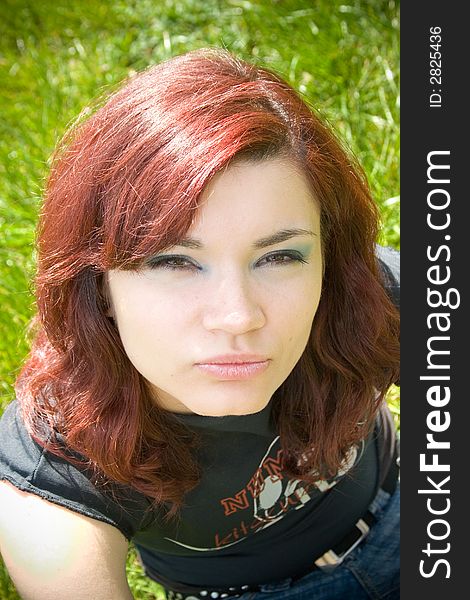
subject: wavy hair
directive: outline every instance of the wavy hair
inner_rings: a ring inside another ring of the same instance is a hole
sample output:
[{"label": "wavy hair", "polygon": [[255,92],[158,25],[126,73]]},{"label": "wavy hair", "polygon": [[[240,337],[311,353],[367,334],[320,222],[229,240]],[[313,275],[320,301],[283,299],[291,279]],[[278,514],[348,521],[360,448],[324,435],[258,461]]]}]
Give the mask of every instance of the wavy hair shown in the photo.
[{"label": "wavy hair", "polygon": [[87,118],[79,120],[66,134],[55,152],[38,227],[38,249],[36,337],[15,387],[27,428],[36,441],[57,455],[72,460],[70,450],[79,455],[98,477],[132,486],[158,503],[166,502],[175,512],[186,494],[200,479],[195,453],[196,436],[165,411],[157,408],[145,380],[126,357],[116,326],[108,315],[103,274],[110,269],[137,269],[145,258],[179,241],[191,225],[203,190],[216,173],[236,159],[258,161],[285,155],[304,171],[321,209],[321,230],[325,268],[322,294],[307,347],[297,365],[273,397],[273,415],[280,433],[286,470],[293,476],[313,480],[336,473],[351,445],[367,435],[385,391],[398,377],[398,314],[385,293],[375,253],[379,217],[362,172],[329,129],[302,98],[276,74],[240,60],[222,50],[199,50],[174,58],[135,75]]}]

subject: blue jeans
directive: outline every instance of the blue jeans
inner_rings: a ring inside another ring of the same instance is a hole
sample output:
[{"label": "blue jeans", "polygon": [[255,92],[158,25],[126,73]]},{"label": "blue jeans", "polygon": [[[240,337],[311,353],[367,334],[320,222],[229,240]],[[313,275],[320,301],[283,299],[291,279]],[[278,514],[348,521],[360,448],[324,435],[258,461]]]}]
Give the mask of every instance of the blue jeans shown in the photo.
[{"label": "blue jeans", "polygon": [[378,520],[371,529],[369,534],[361,544],[351,552],[333,572],[327,573],[319,569],[294,582],[289,579],[263,586],[260,592],[248,593],[241,596],[240,600],[395,600],[400,598],[400,557],[399,553],[400,535],[400,491],[398,486],[392,497],[381,489],[369,509],[373,512]]}]

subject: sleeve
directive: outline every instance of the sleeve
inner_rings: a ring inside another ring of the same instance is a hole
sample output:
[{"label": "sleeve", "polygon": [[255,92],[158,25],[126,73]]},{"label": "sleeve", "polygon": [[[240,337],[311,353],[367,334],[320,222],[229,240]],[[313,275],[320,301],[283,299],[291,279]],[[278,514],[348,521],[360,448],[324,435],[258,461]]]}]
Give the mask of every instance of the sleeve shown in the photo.
[{"label": "sleeve", "polygon": [[388,247],[384,247],[377,245],[376,248],[376,255],[378,259],[382,274],[385,288],[391,299],[397,308],[400,309],[400,253],[395,249]]},{"label": "sleeve", "polygon": [[[378,447],[381,485],[383,483],[388,473],[392,460],[394,460],[398,442],[396,430],[392,414],[386,402],[384,401],[377,416]],[[390,298],[398,310],[400,309],[400,253],[395,249],[388,247],[384,247],[377,245],[376,252],[384,282],[384,286]],[[396,385],[401,384],[397,380]]]},{"label": "sleeve", "polygon": [[[400,253],[393,248],[376,245],[376,254],[379,264],[386,292],[398,311],[400,311]],[[396,381],[396,385],[400,385],[400,380]]]},{"label": "sleeve", "polygon": [[398,442],[396,429],[392,414],[386,402],[383,401],[377,416],[376,423],[377,441],[378,457],[380,468],[380,485],[382,485],[388,474],[392,461],[396,459],[398,451]]},{"label": "sleeve", "polygon": [[129,541],[137,531],[145,527],[144,522],[151,504],[146,497],[127,487],[108,484],[101,486],[93,484],[85,468],[83,471],[67,461],[48,452],[32,439],[25,427],[21,417],[19,403],[15,400],[6,409],[0,421],[0,479],[8,481],[20,490],[31,493],[75,512],[109,524],[119,529]]}]

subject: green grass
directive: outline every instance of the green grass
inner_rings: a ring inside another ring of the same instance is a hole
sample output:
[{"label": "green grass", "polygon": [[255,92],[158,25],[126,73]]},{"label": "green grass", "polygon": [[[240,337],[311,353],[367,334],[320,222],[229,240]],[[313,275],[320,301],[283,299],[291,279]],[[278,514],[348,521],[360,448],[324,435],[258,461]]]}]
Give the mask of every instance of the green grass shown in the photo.
[{"label": "green grass", "polygon": [[144,600],[165,600],[165,595],[163,589],[156,583],[145,576],[138,560],[136,551],[131,543],[128,555],[126,569],[128,582],[135,598]]},{"label": "green grass", "polygon": [[[279,71],[318,109],[358,158],[366,172],[384,222],[381,242],[399,248],[399,73],[398,69],[399,7],[395,0],[78,0],[3,0],[0,6],[0,76],[2,83],[0,134],[0,336],[0,411],[13,397],[12,383],[28,348],[26,330],[34,309],[30,283],[34,270],[34,228],[50,154],[66,126],[88,102],[113,86],[128,74],[173,55],[204,46],[220,46]],[[128,577],[136,599],[160,598],[158,588],[145,578],[131,550],[128,561]],[[7,600],[18,598],[5,571],[0,566],[0,599]],[[390,391],[389,401],[399,424],[399,387]]]}]

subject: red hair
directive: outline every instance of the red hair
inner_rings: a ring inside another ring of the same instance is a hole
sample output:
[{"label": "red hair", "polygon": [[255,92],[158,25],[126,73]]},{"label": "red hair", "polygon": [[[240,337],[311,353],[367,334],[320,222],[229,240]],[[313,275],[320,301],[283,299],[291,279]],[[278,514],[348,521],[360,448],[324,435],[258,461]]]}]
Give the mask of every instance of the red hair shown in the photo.
[{"label": "red hair", "polygon": [[96,474],[130,485],[158,502],[168,502],[176,509],[186,492],[197,484],[199,475],[193,452],[196,436],[155,405],[145,381],[128,360],[113,321],[108,317],[103,277],[107,269],[136,269],[146,257],[180,241],[192,223],[202,192],[215,173],[234,160],[261,160],[276,156],[288,156],[307,176],[320,207],[325,268],[323,290],[307,348],[291,374],[274,395],[273,406],[288,471],[295,477],[314,478],[329,476],[338,469],[349,447],[367,434],[382,396],[398,374],[398,316],[383,287],[374,250],[378,231],[378,214],[362,173],[329,130],[294,90],[275,74],[239,60],[224,51],[202,50],[177,57],[134,76],[86,121],[79,122],[67,133],[55,154],[38,229],[37,320],[38,331],[28,359],[17,382],[17,392],[27,426],[33,437],[52,452],[70,458],[63,445],[81,454]]}]

